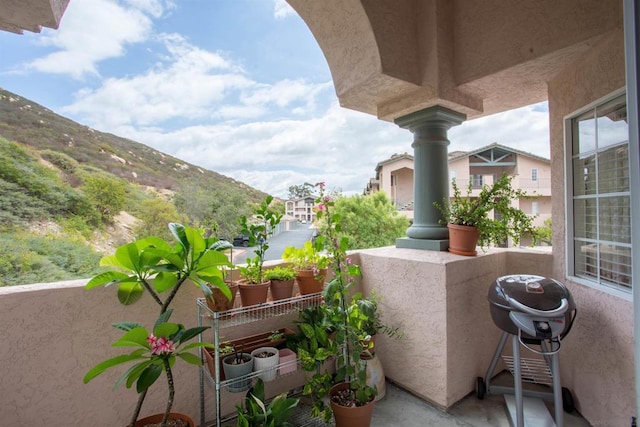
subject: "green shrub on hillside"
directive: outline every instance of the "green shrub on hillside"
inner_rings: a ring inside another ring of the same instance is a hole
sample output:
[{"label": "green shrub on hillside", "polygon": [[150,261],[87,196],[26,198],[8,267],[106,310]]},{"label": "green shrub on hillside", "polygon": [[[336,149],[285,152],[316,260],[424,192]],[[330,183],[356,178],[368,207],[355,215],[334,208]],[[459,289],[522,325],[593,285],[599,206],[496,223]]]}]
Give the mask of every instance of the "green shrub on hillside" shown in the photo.
[{"label": "green shrub on hillside", "polygon": [[48,167],[39,164],[37,159],[16,143],[12,143],[0,138],[0,186],[0,225],[7,226],[13,226],[24,225],[31,221],[51,219],[57,216],[65,216],[71,214],[83,216],[90,224],[96,225],[97,213],[82,193],[61,182],[56,171]]},{"label": "green shrub on hillside", "polygon": [[40,153],[42,158],[48,161],[57,167],[64,172],[71,174],[75,173],[78,167],[78,162],[69,156],[64,153],[56,151],[50,150],[44,150]]},{"label": "green shrub on hillside", "polygon": [[133,230],[136,240],[152,236],[158,236],[169,241],[173,238],[167,225],[169,223],[185,223],[186,217],[178,213],[175,206],[171,203],[160,198],[145,200],[141,203],[140,215],[136,218],[140,221],[134,226]]},{"label": "green shrub on hillside", "polygon": [[125,207],[126,182],[118,178],[106,176],[105,174],[96,176],[83,176],[84,183],[82,189],[87,197],[100,214],[103,222],[112,223],[114,218]]},{"label": "green shrub on hillside", "polygon": [[101,255],[91,250],[86,244],[59,237],[32,235],[22,232],[14,233],[0,233],[0,286],[17,285],[36,283],[42,283],[91,277],[99,272],[98,263]]}]

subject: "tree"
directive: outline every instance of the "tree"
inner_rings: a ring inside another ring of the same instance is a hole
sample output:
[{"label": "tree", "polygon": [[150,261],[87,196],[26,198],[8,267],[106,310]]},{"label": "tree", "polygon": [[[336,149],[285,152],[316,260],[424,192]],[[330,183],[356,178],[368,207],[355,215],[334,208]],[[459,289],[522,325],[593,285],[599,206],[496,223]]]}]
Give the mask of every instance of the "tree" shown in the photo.
[{"label": "tree", "polygon": [[306,182],[301,185],[293,185],[288,188],[289,194],[289,199],[298,199],[315,195],[316,191],[316,187],[310,183]]},{"label": "tree", "polygon": [[542,226],[535,227],[534,232],[532,236],[534,245],[538,245],[543,244],[552,245],[552,218],[546,218]]},{"label": "tree", "polygon": [[83,190],[87,197],[99,212],[103,221],[109,223],[113,222],[114,217],[125,207],[126,186],[127,184],[121,179],[104,176],[94,176],[88,175],[83,178],[84,180]]},{"label": "tree", "polygon": [[173,200],[178,212],[189,217],[191,225],[199,228],[203,228],[207,231],[206,235],[229,239],[240,232],[240,227],[236,219],[242,216],[251,214],[251,209],[244,195],[223,186],[207,191],[202,185],[188,184],[181,187],[175,194]]},{"label": "tree", "polygon": [[172,236],[169,229],[165,224],[175,222],[181,223],[185,219],[184,215],[179,214],[175,206],[171,203],[161,198],[153,198],[141,202],[139,222],[134,227],[134,234],[137,239],[153,236],[157,236],[165,240],[170,240]]},{"label": "tree", "polygon": [[[371,195],[356,195],[348,197],[339,197],[335,202],[334,212],[340,216],[341,234],[348,238],[348,249],[361,249],[393,245],[396,238],[404,236],[409,225],[409,220],[398,213],[395,207],[384,192],[378,192]],[[320,232],[324,230],[325,224],[320,222]]]}]

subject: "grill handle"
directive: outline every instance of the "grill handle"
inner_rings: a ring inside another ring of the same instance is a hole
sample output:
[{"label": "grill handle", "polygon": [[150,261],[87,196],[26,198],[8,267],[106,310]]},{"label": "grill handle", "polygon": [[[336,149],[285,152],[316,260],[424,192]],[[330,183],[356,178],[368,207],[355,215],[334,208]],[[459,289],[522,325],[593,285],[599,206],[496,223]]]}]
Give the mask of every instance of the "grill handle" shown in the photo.
[{"label": "grill handle", "polygon": [[540,310],[529,307],[512,298],[505,296],[507,301],[512,308],[535,316],[544,317],[557,317],[562,315],[568,310],[569,304],[566,298],[562,298],[561,303],[559,307],[555,309],[547,311],[545,310]]}]

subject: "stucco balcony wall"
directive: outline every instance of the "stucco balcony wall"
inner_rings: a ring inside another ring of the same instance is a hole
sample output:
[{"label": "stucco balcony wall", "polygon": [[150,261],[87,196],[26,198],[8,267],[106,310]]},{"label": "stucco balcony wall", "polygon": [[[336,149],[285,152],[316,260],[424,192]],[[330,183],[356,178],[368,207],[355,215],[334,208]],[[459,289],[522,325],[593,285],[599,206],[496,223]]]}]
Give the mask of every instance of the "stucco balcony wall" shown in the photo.
[{"label": "stucco balcony wall", "polygon": [[531,251],[490,250],[472,258],[453,255],[446,252],[434,252],[389,247],[362,251],[358,254],[363,273],[362,288],[366,295],[373,291],[382,297],[381,306],[384,322],[392,326],[400,326],[405,335],[400,341],[382,335],[379,339],[378,349],[387,377],[416,395],[443,408],[449,407],[474,390],[475,378],[484,375],[491,360],[501,333],[491,320],[487,295],[490,284],[498,277],[507,274],[526,273],[547,276],[551,265],[551,254]]},{"label": "stucco balcony wall", "polygon": [[[0,288],[0,354],[0,393],[2,400],[0,407],[0,424],[15,426],[124,426],[128,423],[137,399],[135,388],[127,389],[123,386],[114,391],[113,386],[124,370],[116,368],[103,374],[86,385],[81,382],[87,371],[100,361],[123,353],[123,349],[110,346],[123,333],[110,326],[115,321],[139,321],[149,328],[153,326],[159,312],[156,305],[147,294],[132,307],[119,306],[114,288],[88,290],[84,288],[86,280]],[[199,392],[198,367],[177,362],[174,372],[176,395],[173,409],[199,419]],[[202,293],[191,285],[179,293],[174,305],[175,309],[171,320],[192,327],[198,324],[194,301]],[[141,415],[163,412],[168,393],[163,376],[150,390]]]}]

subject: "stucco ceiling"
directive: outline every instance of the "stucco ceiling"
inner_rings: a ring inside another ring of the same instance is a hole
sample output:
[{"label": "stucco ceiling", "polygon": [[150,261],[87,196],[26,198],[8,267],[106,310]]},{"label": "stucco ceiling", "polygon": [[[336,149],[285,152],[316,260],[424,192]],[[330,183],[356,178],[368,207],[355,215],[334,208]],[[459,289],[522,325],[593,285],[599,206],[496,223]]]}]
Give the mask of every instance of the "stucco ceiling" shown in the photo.
[{"label": "stucco ceiling", "polygon": [[21,34],[25,30],[33,32],[40,32],[42,27],[47,27],[57,29],[63,14],[70,0],[0,0],[0,30]]}]

